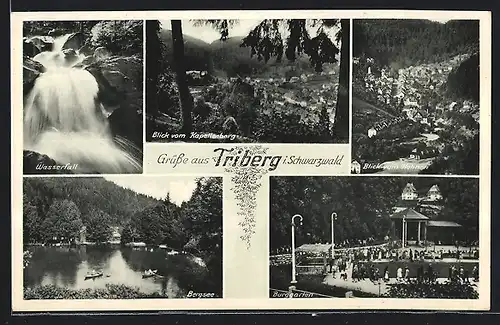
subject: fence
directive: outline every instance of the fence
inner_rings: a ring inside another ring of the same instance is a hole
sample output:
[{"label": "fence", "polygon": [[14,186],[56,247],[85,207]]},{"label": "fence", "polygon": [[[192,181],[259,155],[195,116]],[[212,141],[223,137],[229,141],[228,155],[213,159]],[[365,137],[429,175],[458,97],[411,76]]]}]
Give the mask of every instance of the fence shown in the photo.
[{"label": "fence", "polygon": [[325,272],[325,266],[323,265],[298,265],[297,267],[296,265],[297,274],[324,274]]}]

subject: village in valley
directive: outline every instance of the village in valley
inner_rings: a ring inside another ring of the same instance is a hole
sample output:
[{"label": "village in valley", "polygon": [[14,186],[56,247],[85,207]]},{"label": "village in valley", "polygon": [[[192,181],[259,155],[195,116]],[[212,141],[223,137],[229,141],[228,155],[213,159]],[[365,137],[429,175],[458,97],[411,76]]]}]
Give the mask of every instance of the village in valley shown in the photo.
[{"label": "village in valley", "polygon": [[[252,95],[257,98],[264,114],[271,116],[275,113],[288,114],[295,114],[300,116],[300,122],[307,124],[319,123],[319,116],[322,110],[326,109],[331,123],[334,123],[335,109],[337,100],[338,82],[338,71],[332,70],[318,74],[308,73],[303,73],[298,76],[286,77],[254,78],[247,77],[243,78],[234,77],[226,78],[215,78],[213,84],[202,87],[193,87],[191,92],[194,96],[195,102],[202,102],[217,110],[221,109],[220,105],[209,101],[215,99],[202,95],[210,92],[219,87],[225,88],[238,82],[243,82],[252,87],[253,89]],[[205,75],[208,71],[192,71],[192,75]]]},{"label": "village in valley", "polygon": [[[265,76],[241,77],[213,76],[208,71],[192,70],[187,72],[190,92],[193,97],[194,107],[193,113],[195,129],[198,132],[237,134],[245,143],[257,140],[265,142],[329,142],[333,141],[331,133],[335,120],[339,84],[338,65],[326,65],[325,71],[318,73],[305,73],[291,68],[284,77],[282,72]],[[179,122],[175,115],[162,113],[156,122],[166,128]],[[249,112],[243,113],[234,111],[235,119],[225,117],[231,109],[230,105],[237,106],[248,106]],[[238,98],[238,104],[231,104]],[[247,116],[238,118],[238,114]]]},{"label": "village in valley", "polygon": [[434,62],[404,66],[396,62],[382,65],[374,58],[364,54],[353,58],[353,152],[352,173],[381,173],[404,174],[430,173],[435,174],[477,174],[478,171],[469,166],[455,169],[446,167],[448,159],[456,153],[463,154],[462,160],[474,160],[473,155],[478,156],[476,145],[479,140],[479,107],[477,94],[455,93],[451,90],[465,78],[472,79],[479,76],[479,56],[477,52],[468,52],[450,56]]}]

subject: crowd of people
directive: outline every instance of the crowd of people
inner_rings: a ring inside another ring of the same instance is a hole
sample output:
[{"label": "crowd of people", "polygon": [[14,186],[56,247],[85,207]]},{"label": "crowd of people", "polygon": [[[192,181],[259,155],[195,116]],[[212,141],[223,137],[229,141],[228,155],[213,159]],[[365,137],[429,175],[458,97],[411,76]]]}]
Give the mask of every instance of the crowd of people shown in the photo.
[{"label": "crowd of people", "polygon": [[[466,259],[479,259],[479,249],[471,247],[466,249],[440,249],[436,250],[429,247],[417,247],[406,249],[402,249],[399,242],[390,242],[385,244],[369,247],[361,247],[342,248],[335,245],[335,258],[346,258],[355,261],[381,261],[385,260],[392,261],[407,261],[440,260],[445,258]],[[296,251],[296,256],[300,258],[319,258],[331,255],[331,251]],[[272,251],[271,255],[291,254],[291,247],[288,246]]]},{"label": "crowd of people", "polygon": [[403,249],[393,246],[388,245],[381,247],[367,248],[360,250],[347,251],[347,254],[351,254],[354,260],[364,261],[387,260],[395,261],[404,260],[415,261],[422,260],[438,260],[446,258],[453,258],[460,259],[464,258],[469,259],[479,259],[479,250],[476,248],[448,250],[441,249],[437,250],[422,248],[415,248]]},{"label": "crowd of people", "polygon": [[[382,281],[388,282],[395,278],[397,283],[408,283],[411,279],[420,282],[434,282],[439,277],[444,279],[446,271],[440,269],[436,272],[434,263],[447,258],[452,258],[458,261],[462,259],[479,259],[479,249],[471,247],[467,248],[459,247],[444,249],[436,249],[431,246],[425,247],[412,247],[405,249],[401,247],[401,242],[386,242],[385,244],[362,247],[339,248],[335,246],[335,257],[331,259],[331,251],[324,246],[316,251],[308,251],[300,250],[296,251],[296,257],[297,265],[323,265],[325,274],[330,273],[335,277],[340,275],[341,279],[356,282],[367,279],[375,283]],[[451,264],[449,267],[448,282],[470,283],[471,279],[475,282],[479,280],[478,266],[474,266],[472,270],[459,265]],[[284,247],[274,252],[281,254],[272,255],[271,265],[287,264],[291,263],[291,247]],[[397,268],[386,265],[383,269],[375,265],[381,262],[398,262]]]}]

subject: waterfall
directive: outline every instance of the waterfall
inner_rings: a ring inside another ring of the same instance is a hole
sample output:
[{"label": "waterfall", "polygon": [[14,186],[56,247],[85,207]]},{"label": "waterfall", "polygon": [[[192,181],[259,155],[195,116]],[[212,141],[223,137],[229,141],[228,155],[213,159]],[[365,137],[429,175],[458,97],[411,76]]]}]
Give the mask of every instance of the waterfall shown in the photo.
[{"label": "waterfall", "polygon": [[61,52],[63,49],[64,44],[66,43],[70,36],[74,35],[70,33],[71,34],[66,34],[58,37],[54,39],[53,47],[52,52]]},{"label": "waterfall", "polygon": [[61,50],[70,35],[62,36],[55,40],[53,50],[40,53],[32,59],[44,65],[46,71],[37,78],[32,89],[24,100],[24,112],[23,135],[24,149],[34,151],[48,156],[60,164],[78,164],[77,173],[126,173],[140,172],[142,168],[139,162],[141,153],[128,140],[113,138],[102,105],[98,100],[99,84],[92,74],[87,70],[75,67],[85,56],[72,49]]}]

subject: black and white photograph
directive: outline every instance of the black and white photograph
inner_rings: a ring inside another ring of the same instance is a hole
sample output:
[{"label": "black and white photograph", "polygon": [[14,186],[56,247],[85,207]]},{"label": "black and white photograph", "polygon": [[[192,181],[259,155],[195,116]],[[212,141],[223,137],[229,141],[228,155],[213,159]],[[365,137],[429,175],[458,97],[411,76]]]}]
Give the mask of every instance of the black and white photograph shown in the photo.
[{"label": "black and white photograph", "polygon": [[261,10],[47,11],[11,12],[11,129],[11,245],[10,295],[13,313],[198,313],[276,311],[386,310],[481,311],[491,309],[491,182],[489,177],[491,156],[491,12],[484,11],[401,10]]},{"label": "black and white photograph", "polygon": [[172,176],[111,175],[102,177],[25,177],[23,183],[23,300],[69,299],[222,298],[222,177],[195,178]]},{"label": "black and white photograph", "polygon": [[479,260],[479,180],[474,178],[398,177],[389,176],[381,177],[295,177],[270,177],[270,298],[416,298],[449,299],[479,299],[478,289],[480,281],[479,273]]},{"label": "black and white photograph", "polygon": [[349,143],[350,19],[261,19],[236,19],[150,20],[146,21],[146,141],[151,142],[312,143]]},{"label": "black and white photograph", "polygon": [[24,21],[23,26],[23,174],[142,174],[143,146],[143,59],[144,25],[142,20],[125,20],[95,21]]},{"label": "black and white photograph", "polygon": [[352,159],[351,172],[357,174],[362,173],[450,175],[479,175],[479,20],[367,19],[353,21]]}]

